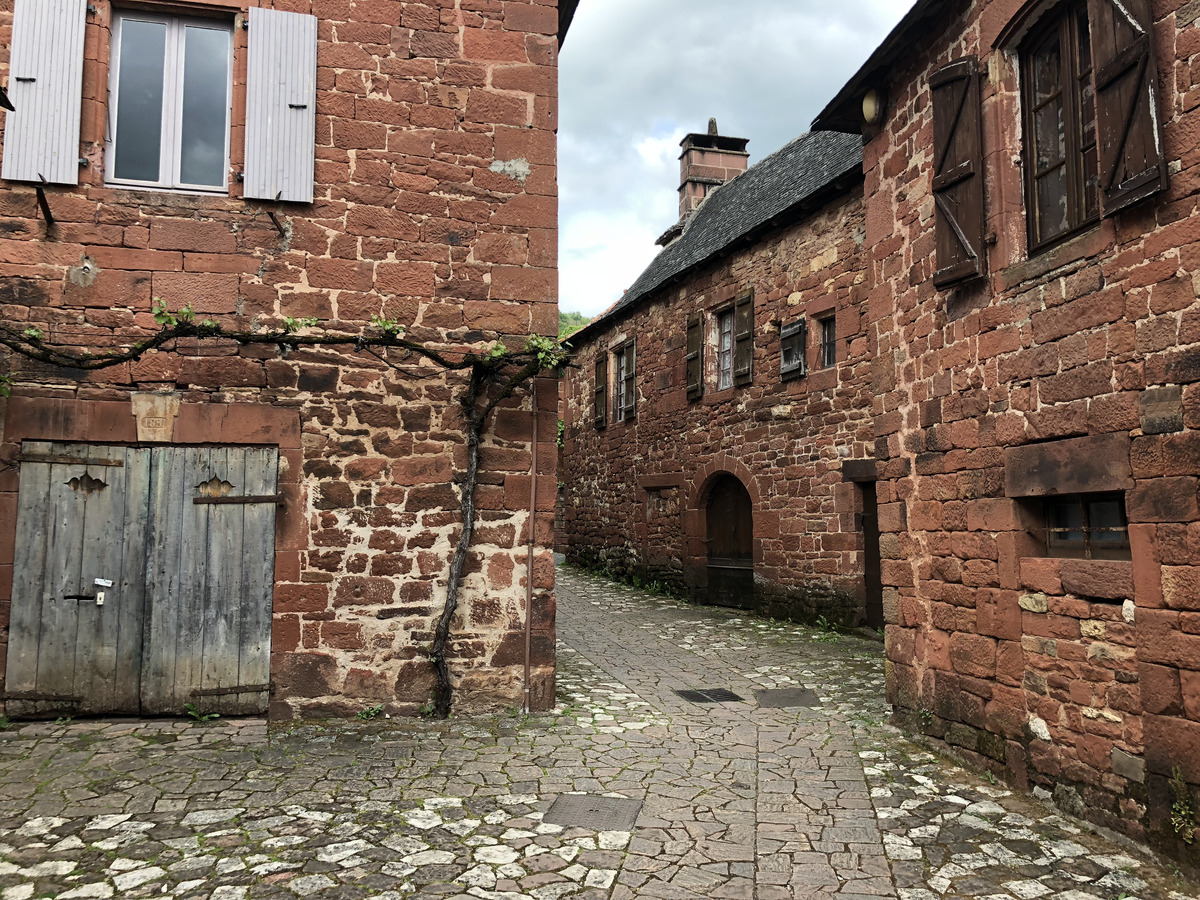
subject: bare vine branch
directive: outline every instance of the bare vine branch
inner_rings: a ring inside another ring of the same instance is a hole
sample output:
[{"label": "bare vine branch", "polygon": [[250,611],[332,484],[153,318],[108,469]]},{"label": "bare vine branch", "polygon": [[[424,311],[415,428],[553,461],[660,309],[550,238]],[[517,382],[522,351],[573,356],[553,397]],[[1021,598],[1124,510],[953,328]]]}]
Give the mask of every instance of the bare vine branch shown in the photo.
[{"label": "bare vine branch", "polygon": [[[513,352],[498,341],[487,351],[437,349],[407,338],[398,323],[376,317],[369,332],[355,334],[343,332],[297,333],[316,325],[316,320],[285,319],[285,328],[266,331],[229,330],[212,321],[195,322],[190,307],[174,315],[157,299],[152,310],[161,330],[129,346],[99,354],[67,344],[47,341],[40,328],[0,324],[0,345],[23,357],[58,368],[95,371],[137,361],[153,351],[179,352],[179,340],[227,340],[242,346],[273,345],[283,351],[313,348],[347,348],[354,352],[366,353],[394,370],[419,380],[437,373],[418,373],[395,363],[384,356],[387,350],[400,349],[447,372],[469,372],[469,377],[460,401],[466,418],[467,460],[460,487],[462,528],[450,563],[445,604],[438,619],[430,654],[437,679],[434,694],[434,713],[439,718],[450,716],[453,686],[446,653],[457,608],[463,572],[473,536],[476,516],[475,498],[480,462],[480,451],[488,419],[499,404],[510,398],[525,384],[543,372],[569,365],[568,351],[554,339],[531,335],[522,350]],[[7,395],[12,378],[0,372],[0,394]]]}]

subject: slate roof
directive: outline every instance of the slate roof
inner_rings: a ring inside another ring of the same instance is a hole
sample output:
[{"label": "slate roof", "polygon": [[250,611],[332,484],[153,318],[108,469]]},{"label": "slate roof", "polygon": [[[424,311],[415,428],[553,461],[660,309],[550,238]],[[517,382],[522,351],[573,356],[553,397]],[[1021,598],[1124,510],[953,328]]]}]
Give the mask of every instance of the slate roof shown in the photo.
[{"label": "slate roof", "polygon": [[803,211],[804,204],[849,174],[862,175],[862,136],[830,132],[809,132],[799,137],[711,193],[688,220],[680,237],[663,249],[616,304],[571,336],[573,340],[588,338],[663,285],[777,218],[796,215]]}]

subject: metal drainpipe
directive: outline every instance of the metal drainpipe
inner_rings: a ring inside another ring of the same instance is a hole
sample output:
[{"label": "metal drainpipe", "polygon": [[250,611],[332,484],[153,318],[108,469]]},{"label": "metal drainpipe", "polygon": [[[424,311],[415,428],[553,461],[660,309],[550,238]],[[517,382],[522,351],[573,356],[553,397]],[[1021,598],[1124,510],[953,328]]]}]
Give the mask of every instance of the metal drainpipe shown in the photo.
[{"label": "metal drainpipe", "polygon": [[537,400],[537,375],[532,382],[532,411],[533,415],[532,436],[531,485],[529,528],[527,555],[527,580],[525,623],[524,658],[524,695],[523,712],[527,715],[530,711],[531,683],[531,649],[535,537],[536,503],[536,485],[538,474],[538,424],[539,412]]}]

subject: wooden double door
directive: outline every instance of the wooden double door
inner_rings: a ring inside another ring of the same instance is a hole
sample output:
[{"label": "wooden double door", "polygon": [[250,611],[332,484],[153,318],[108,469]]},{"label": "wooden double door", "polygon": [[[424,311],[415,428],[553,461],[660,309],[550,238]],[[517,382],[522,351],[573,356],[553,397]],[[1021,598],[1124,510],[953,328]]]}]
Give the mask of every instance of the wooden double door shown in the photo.
[{"label": "wooden double door", "polygon": [[9,715],[32,717],[89,714],[181,715],[190,702],[202,711],[235,714],[264,712],[268,698],[278,451],[273,448],[146,448],[28,442],[22,448],[10,631],[4,695]]}]

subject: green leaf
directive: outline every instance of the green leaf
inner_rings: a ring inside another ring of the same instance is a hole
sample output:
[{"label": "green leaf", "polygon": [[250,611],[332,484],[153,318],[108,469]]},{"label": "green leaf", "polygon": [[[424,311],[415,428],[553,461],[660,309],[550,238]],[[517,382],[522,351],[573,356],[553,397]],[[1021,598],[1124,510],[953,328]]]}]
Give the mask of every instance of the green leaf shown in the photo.
[{"label": "green leaf", "polygon": [[375,314],[371,320],[371,325],[380,331],[388,335],[395,336],[401,335],[406,331],[405,327],[396,320],[387,318],[379,314]]},{"label": "green leaf", "polygon": [[178,320],[174,315],[170,313],[165,302],[161,298],[155,297],[152,301],[152,315],[158,325],[166,327],[173,327],[178,324]]}]

